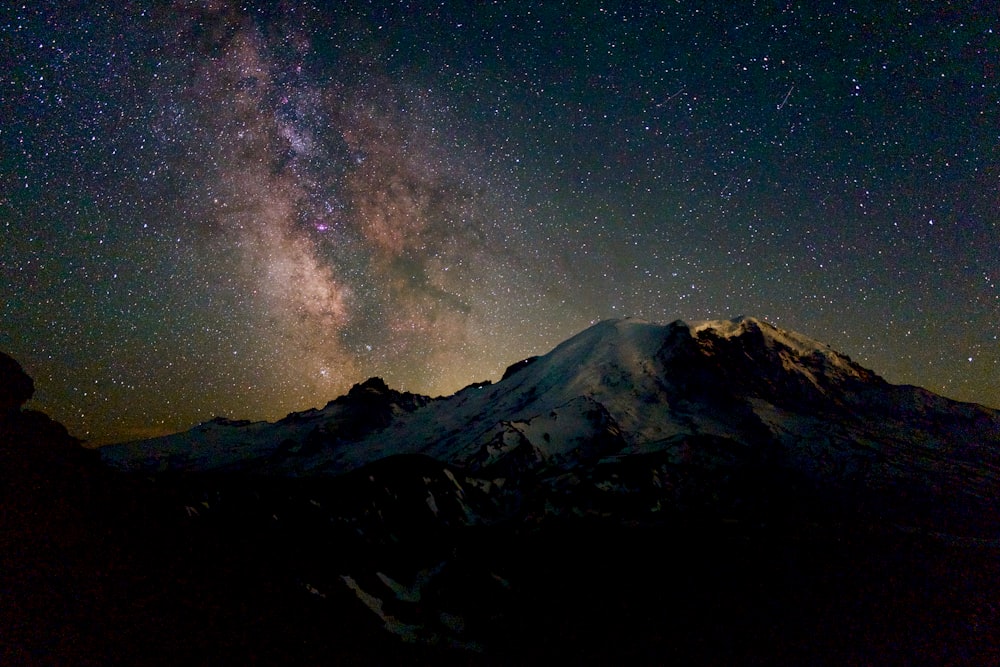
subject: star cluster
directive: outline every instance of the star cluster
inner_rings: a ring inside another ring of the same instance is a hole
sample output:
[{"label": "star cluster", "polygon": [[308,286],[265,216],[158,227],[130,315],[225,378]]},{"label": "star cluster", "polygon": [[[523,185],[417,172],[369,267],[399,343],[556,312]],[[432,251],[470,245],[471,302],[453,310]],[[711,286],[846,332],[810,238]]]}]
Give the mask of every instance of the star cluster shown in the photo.
[{"label": "star cluster", "polygon": [[391,386],[431,394],[449,393],[472,381],[497,378],[507,364],[544,351],[598,319],[633,315],[660,321],[754,315],[823,340],[894,381],[918,384],[952,397],[1000,407],[1000,16],[976,3],[536,3],[339,3],[332,9],[306,3],[176,2],[21,3],[1,10],[0,33],[9,66],[0,75],[1,344],[37,378],[37,404],[94,442],[179,430],[214,414],[269,419],[324,403],[370,375],[382,375]]}]

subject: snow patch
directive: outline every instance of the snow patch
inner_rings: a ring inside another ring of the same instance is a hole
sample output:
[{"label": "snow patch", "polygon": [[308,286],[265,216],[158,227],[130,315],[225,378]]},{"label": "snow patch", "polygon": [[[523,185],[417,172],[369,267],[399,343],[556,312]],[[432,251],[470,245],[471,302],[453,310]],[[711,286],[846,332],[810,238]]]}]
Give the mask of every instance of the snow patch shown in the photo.
[{"label": "snow patch", "polygon": [[342,575],[341,578],[345,583],[367,607],[383,621],[387,630],[400,637],[405,641],[414,642],[418,639],[417,632],[422,629],[419,625],[407,624],[392,616],[385,613],[383,609],[383,603],[381,599],[368,593],[361,588],[357,581],[348,575]]}]

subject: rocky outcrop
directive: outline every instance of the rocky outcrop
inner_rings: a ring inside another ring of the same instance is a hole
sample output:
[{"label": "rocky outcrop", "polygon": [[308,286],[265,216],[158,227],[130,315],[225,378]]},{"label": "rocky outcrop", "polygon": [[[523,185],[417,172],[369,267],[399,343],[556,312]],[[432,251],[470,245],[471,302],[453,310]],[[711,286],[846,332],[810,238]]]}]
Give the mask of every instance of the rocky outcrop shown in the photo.
[{"label": "rocky outcrop", "polygon": [[19,411],[25,402],[31,398],[34,392],[34,386],[32,378],[25,373],[19,363],[5,353],[0,352],[0,419],[12,413]]}]

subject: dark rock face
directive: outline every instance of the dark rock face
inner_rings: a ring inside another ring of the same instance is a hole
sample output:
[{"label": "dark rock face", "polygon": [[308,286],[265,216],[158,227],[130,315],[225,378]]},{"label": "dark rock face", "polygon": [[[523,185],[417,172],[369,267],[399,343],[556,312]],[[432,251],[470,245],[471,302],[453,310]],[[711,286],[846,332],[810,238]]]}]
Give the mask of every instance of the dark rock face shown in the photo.
[{"label": "dark rock face", "polygon": [[323,442],[334,443],[338,441],[355,439],[363,435],[383,428],[391,422],[394,415],[401,412],[412,412],[432,400],[427,397],[407,392],[400,392],[389,388],[381,378],[373,377],[362,383],[354,385],[347,394],[334,400],[330,403],[341,407],[336,419],[329,421],[313,435],[313,443]]},{"label": "dark rock face", "polygon": [[24,403],[31,398],[34,392],[34,386],[32,378],[25,373],[18,362],[4,353],[0,351],[0,416],[19,410]]},{"label": "dark rock face", "polygon": [[100,610],[94,577],[101,567],[99,554],[104,551],[94,527],[95,504],[102,492],[101,469],[96,452],[84,450],[63,426],[39,411],[19,409],[33,391],[33,382],[13,359],[4,355],[0,359],[3,375],[0,385],[5,409],[0,415],[0,525],[0,627],[4,627],[4,639],[0,644],[0,662],[7,664],[41,664],[47,660],[58,661],[75,656],[71,645],[78,644],[86,653],[89,640],[80,623],[89,608]]},{"label": "dark rock face", "polygon": [[532,356],[508,366],[501,379],[501,382],[507,379],[519,371],[525,368],[538,360],[539,356]]},{"label": "dark rock face", "polygon": [[389,388],[381,378],[373,377],[362,383],[354,385],[347,394],[330,403],[349,406],[357,416],[368,415],[371,420],[371,426],[384,425],[395,411],[411,412],[431,401],[428,397],[407,392],[400,392]]},{"label": "dark rock face", "polygon": [[77,460],[88,455],[79,448],[80,441],[70,436],[65,427],[41,412],[33,410],[22,410],[22,406],[31,398],[34,392],[34,383],[16,360],[0,351],[0,437],[4,455],[10,457],[23,456],[37,463],[49,459],[63,460],[68,458]]},{"label": "dark rock face", "polygon": [[352,386],[347,395],[334,400],[332,403],[355,401],[360,403],[375,404],[391,404],[396,405],[405,410],[410,411],[427,403],[429,398],[409,392],[400,392],[389,387],[381,377],[372,377],[362,383]]}]

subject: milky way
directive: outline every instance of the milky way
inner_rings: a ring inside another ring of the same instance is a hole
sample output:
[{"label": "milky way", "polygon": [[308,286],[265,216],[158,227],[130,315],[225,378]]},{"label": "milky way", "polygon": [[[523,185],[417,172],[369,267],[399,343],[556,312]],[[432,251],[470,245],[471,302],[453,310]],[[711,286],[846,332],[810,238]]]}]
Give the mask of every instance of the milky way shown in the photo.
[{"label": "milky way", "polygon": [[546,350],[597,320],[631,315],[663,322],[754,315],[823,340],[894,381],[919,384],[956,398],[1000,406],[1000,157],[999,18],[972,2],[926,7],[900,1],[869,7],[821,7],[785,3],[545,3],[536,7],[462,3],[338,3],[332,7],[218,0],[11,6],[0,15],[4,51],[13,65],[0,75],[0,224],[3,228],[0,344],[37,378],[37,405],[96,442],[177,430],[215,415],[266,420],[322,404],[373,374],[397,388],[442,395],[475,381],[498,378],[507,364]]},{"label": "milky way", "polygon": [[[183,218],[164,210],[163,220],[184,230],[198,226],[195,248],[209,282],[226,285],[234,299],[249,305],[231,312],[233,327],[256,340],[250,355],[258,379],[251,384],[298,392],[297,401],[338,394],[367,373],[437,394],[453,391],[468,380],[468,362],[477,355],[468,338],[485,321],[471,304],[483,304],[503,261],[507,266],[514,221],[484,216],[502,196],[502,179],[486,180],[476,148],[449,134],[454,122],[445,104],[432,91],[392,80],[360,63],[345,62],[338,78],[321,80],[309,69],[309,41],[280,30],[278,40],[268,40],[254,22],[242,14],[205,10],[182,15],[171,31],[178,39],[170,53],[180,71],[153,86],[158,139],[175,153],[163,168],[180,173],[181,189],[173,182],[164,190],[163,205],[185,209]],[[202,51],[194,56],[186,50],[196,43]]]}]

